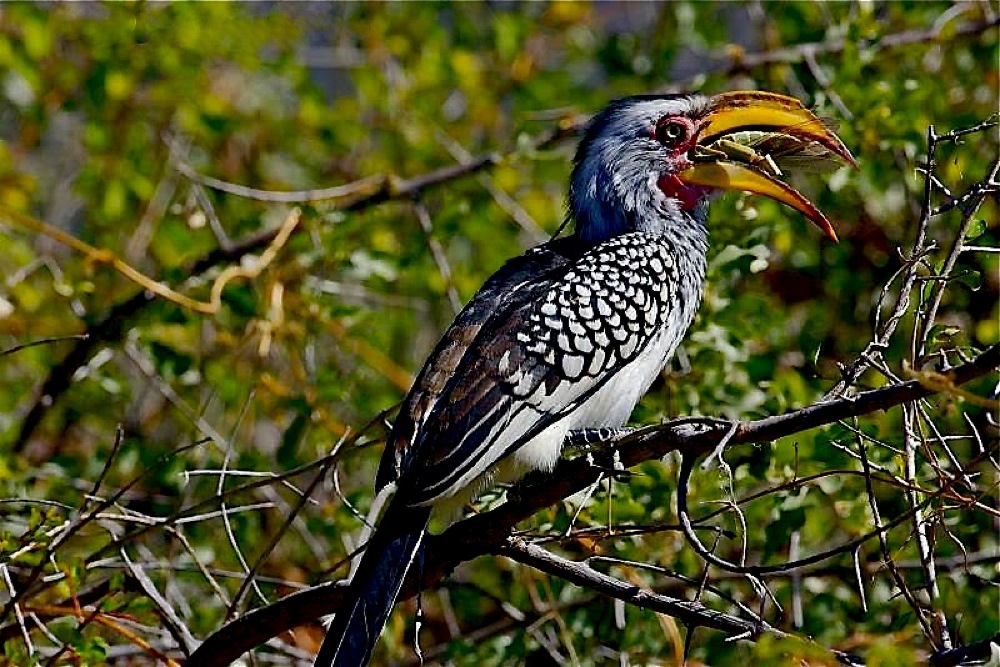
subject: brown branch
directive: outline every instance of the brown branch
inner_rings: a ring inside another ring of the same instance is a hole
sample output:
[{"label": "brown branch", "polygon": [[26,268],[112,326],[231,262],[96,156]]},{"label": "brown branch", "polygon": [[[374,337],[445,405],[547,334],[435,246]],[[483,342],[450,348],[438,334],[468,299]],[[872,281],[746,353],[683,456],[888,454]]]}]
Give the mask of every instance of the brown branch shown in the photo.
[{"label": "brown branch", "polygon": [[570,561],[517,537],[510,537],[498,548],[498,554],[609,597],[621,600],[642,608],[669,615],[685,623],[695,626],[709,627],[732,635],[754,637],[766,632],[781,637],[787,634],[759,620],[746,620],[711,609],[698,602],[679,599],[651,591],[609,576],[590,567],[585,563]]},{"label": "brown branch", "polygon": [[[837,55],[844,51],[849,42],[841,38],[823,42],[807,43],[789,47],[748,54],[738,54],[731,56],[731,64],[723,71],[727,74],[739,74],[766,65],[785,63],[797,63],[819,55]],[[877,40],[863,40],[851,43],[859,50],[872,49],[877,52],[920,43],[941,41],[940,29],[933,27],[925,29],[914,29],[889,34]],[[967,23],[959,26],[948,33],[947,40],[978,35],[1000,25],[1000,18],[988,21]]]},{"label": "brown branch", "polygon": [[[499,549],[499,554],[607,597],[624,601],[635,606],[670,616],[691,627],[707,627],[727,633],[730,640],[753,640],[764,634],[779,638],[794,637],[758,618],[747,620],[708,607],[696,601],[681,599],[640,587],[599,572],[584,563],[572,561],[553,554],[538,546],[516,537],[509,537]],[[854,664],[854,656],[822,647],[844,664]],[[810,641],[802,637],[803,642]]]},{"label": "brown branch", "polygon": [[[727,446],[769,441],[849,418],[887,409],[935,394],[934,388],[925,387],[916,379],[842,398],[816,404],[785,414],[748,422],[738,422],[734,431],[730,422],[718,421],[706,425],[705,421],[683,419],[643,429],[627,436],[615,445],[625,467],[659,459],[673,451],[702,455],[711,452],[732,431]],[[459,522],[441,534],[428,538],[421,581],[412,576],[407,581],[400,599],[412,597],[420,590],[434,587],[461,563],[482,555],[503,553],[515,524],[591,485],[599,473],[582,457],[561,462],[553,473],[527,481],[513,491],[508,501],[496,509]],[[223,627],[208,638],[192,655],[192,663],[204,667],[228,665],[243,653],[285,631],[337,611],[344,588],[339,581],[320,585],[288,596],[266,607],[257,609]],[[983,376],[1000,367],[1000,345],[995,345],[969,362],[944,373],[957,386]],[[743,624],[745,620],[733,617],[723,620],[715,610],[695,624],[717,627],[722,623]],[[653,598],[637,598],[632,601],[642,604]]]},{"label": "brown branch", "polygon": [[[75,374],[101,346],[119,340],[131,319],[155,298],[150,292],[144,290],[112,306],[103,317],[87,327],[84,338],[78,341],[63,360],[51,369],[24,418],[11,448],[14,454],[21,454],[47,411],[69,387]],[[301,192],[288,199],[271,201],[311,201],[316,193],[337,194],[333,201],[340,210],[357,211],[389,201],[411,199],[426,190],[446,184],[496,165],[508,158],[509,154],[492,152],[481,155],[462,163],[441,168],[407,179],[391,175],[369,177],[332,189]],[[270,245],[281,231],[280,226],[252,234],[224,247],[217,248],[181,270],[183,276],[197,276],[220,265],[232,264],[247,254],[260,251]],[[575,134],[583,122],[575,121],[557,123],[551,128],[536,135],[530,143],[532,148],[540,150]],[[257,191],[232,185],[234,194],[249,196]],[[199,183],[206,179],[187,169],[187,174]],[[209,179],[207,186],[222,184]],[[301,233],[301,227],[295,233]]]},{"label": "brown branch", "polygon": [[14,346],[8,349],[0,350],[0,357],[2,357],[19,352],[23,350],[38,346],[60,342],[67,340],[86,340],[87,334],[80,334],[78,335],[73,335],[59,336],[42,339]]}]

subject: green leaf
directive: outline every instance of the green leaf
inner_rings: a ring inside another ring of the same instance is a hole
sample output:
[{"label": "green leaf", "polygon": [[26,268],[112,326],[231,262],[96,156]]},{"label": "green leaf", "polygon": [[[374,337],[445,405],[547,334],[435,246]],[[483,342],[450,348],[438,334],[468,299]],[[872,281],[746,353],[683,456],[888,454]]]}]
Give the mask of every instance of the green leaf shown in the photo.
[{"label": "green leaf", "polygon": [[978,291],[982,285],[982,274],[977,270],[966,267],[959,267],[952,275],[953,279],[966,286],[973,291]]},{"label": "green leaf", "polygon": [[986,221],[982,219],[975,219],[970,222],[966,231],[965,236],[965,241],[971,241],[980,237],[986,232],[987,226]]}]

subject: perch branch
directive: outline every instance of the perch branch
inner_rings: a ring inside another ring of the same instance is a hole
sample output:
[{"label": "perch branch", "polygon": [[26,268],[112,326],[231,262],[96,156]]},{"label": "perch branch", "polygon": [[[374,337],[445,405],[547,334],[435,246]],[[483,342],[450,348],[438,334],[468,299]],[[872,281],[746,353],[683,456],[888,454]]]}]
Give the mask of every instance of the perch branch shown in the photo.
[{"label": "perch branch", "polygon": [[[457,523],[441,534],[429,537],[421,581],[412,575],[404,586],[401,599],[412,597],[420,590],[435,586],[461,563],[482,555],[503,553],[513,528],[517,523],[587,487],[599,473],[584,458],[560,462],[552,474],[528,480],[500,507]],[[243,653],[285,631],[336,611],[345,589],[338,582],[332,582],[295,593],[233,621],[209,637],[192,655],[192,664],[207,667],[228,665]],[[819,403],[785,414],[747,422],[738,422],[728,446],[774,440],[845,419],[887,409],[934,394],[935,390],[915,379],[862,393],[850,398],[842,398]],[[732,429],[731,422],[716,421],[707,426],[697,420],[681,419],[634,432],[615,443],[623,464],[629,468],[645,461],[659,459],[673,451],[703,455],[711,452]],[[1000,364],[1000,345],[995,345],[969,362],[953,368],[943,374],[957,387],[996,370]],[[714,610],[695,624],[718,628],[720,623],[731,623],[734,628],[748,622],[737,617],[723,618]],[[651,598],[643,597],[632,600],[641,606]]]}]

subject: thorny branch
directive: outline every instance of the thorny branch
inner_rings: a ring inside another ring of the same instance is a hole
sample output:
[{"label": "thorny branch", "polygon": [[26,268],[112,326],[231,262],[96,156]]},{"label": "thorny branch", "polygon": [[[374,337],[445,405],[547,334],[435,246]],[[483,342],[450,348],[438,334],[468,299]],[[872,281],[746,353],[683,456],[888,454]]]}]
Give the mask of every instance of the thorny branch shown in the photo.
[{"label": "thorny branch", "polygon": [[[909,359],[902,362],[902,377],[920,377],[925,384],[934,381],[934,370],[913,371],[926,363],[930,333],[937,322],[938,311],[956,268],[958,258],[968,247],[965,242],[968,229],[987,196],[999,191],[1000,160],[995,160],[986,175],[962,196],[956,198],[934,174],[938,147],[943,142],[956,142],[968,135],[995,127],[998,123],[996,116],[974,126],[938,135],[933,126],[929,127],[923,203],[913,247],[909,254],[899,253],[905,265],[901,268],[902,282],[894,309],[883,325],[877,320],[872,340],[856,361],[844,368],[842,380],[830,395],[844,395],[850,392],[866,369],[873,366],[890,381],[897,382],[900,374],[889,370],[884,354],[899,325],[910,310],[913,294],[917,298],[912,330],[909,334]],[[940,521],[927,513],[933,502],[956,485],[975,488],[967,471],[972,462],[961,463],[919,402],[908,402],[903,405],[903,493],[910,510],[883,525],[872,483],[872,464],[866,454],[865,438],[855,429],[872,514],[884,563],[899,593],[911,609],[930,645],[939,654],[953,649],[947,618],[941,609],[934,551],[933,526]],[[687,484],[693,461],[685,457],[678,490],[679,515],[688,541],[707,562],[732,573],[766,573],[809,564],[822,554],[772,567],[738,565],[720,558],[702,545],[692,529],[687,508]],[[910,521],[923,575],[926,597],[915,594],[900,573],[886,538],[887,531],[908,517]],[[937,248],[929,239],[931,221],[954,209],[961,209],[962,216],[950,247],[938,264],[935,280],[921,283],[921,269],[932,263],[931,258]],[[922,493],[915,488],[920,465],[930,465],[939,477],[939,487],[931,493]],[[926,427],[934,432],[938,448],[947,458],[950,468],[942,464],[921,428],[921,416]],[[828,553],[856,550],[862,542],[853,539]],[[970,396],[971,402],[997,410],[996,402]],[[935,193],[943,194],[948,202],[935,207],[933,203]],[[889,294],[891,280],[882,291],[882,300]]]},{"label": "thorny branch", "polygon": [[[682,451],[686,454],[708,454],[732,430],[730,446],[773,440],[844,419],[890,408],[933,394],[916,379],[895,385],[860,393],[856,396],[816,404],[790,413],[750,422],[737,422],[734,431],[731,422],[684,419],[641,429],[624,437],[614,444],[624,466],[631,467],[645,461],[661,459],[672,451]],[[513,527],[541,510],[587,488],[598,474],[584,457],[561,462],[553,473],[540,479],[528,480],[511,494],[507,502],[495,509],[459,522],[440,535],[430,537],[423,560],[423,577],[418,583],[412,575],[404,586],[402,598],[415,596],[418,590],[432,588],[461,563],[487,553],[502,553]],[[283,631],[337,610],[344,588],[336,583],[329,583],[290,595],[266,607],[257,609],[225,626],[207,639],[191,657],[207,667],[228,665],[242,653]],[[960,385],[1000,368],[1000,346],[994,346],[972,361],[950,370],[954,384]],[[745,621],[737,617],[722,618],[719,612],[711,609],[711,621],[704,619],[706,627],[719,627],[720,622],[731,623],[733,628],[744,626]],[[665,601],[654,597],[643,597],[660,605]]]},{"label": "thorny branch", "polygon": [[[882,323],[881,316],[883,306],[891,294],[893,281],[887,282],[882,291],[876,311],[876,329],[871,340],[855,361],[842,369],[842,379],[828,395],[840,395],[856,383],[863,373],[872,366],[883,366],[883,355],[900,322],[909,309],[914,288],[920,276],[920,270],[927,257],[936,248],[928,239],[928,226],[932,218],[942,214],[959,205],[957,200],[949,195],[949,204],[934,208],[931,203],[935,189],[943,189],[934,175],[937,151],[941,142],[959,140],[967,135],[994,127],[999,123],[995,117],[973,126],[938,135],[933,125],[928,128],[927,137],[928,144],[926,162],[922,170],[925,176],[924,193],[915,238],[908,253],[899,252],[904,264],[897,275],[900,279],[898,297],[890,315]],[[965,213],[942,275],[949,276],[957,257],[965,248],[963,244],[966,229],[988,194],[1000,191],[997,176],[1000,164],[997,159],[990,172],[982,181],[974,185],[961,199]],[[936,305],[926,314],[925,321],[932,323],[947,282],[942,281],[937,292]],[[930,330],[930,325],[924,327],[921,351],[926,343],[926,336]]]}]

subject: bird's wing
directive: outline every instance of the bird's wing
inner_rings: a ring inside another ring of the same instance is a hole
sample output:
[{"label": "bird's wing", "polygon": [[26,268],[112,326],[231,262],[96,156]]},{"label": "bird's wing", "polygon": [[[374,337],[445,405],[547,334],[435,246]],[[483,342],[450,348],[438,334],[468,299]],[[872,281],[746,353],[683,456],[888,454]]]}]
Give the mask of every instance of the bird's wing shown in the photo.
[{"label": "bird's wing", "polygon": [[451,495],[494,465],[500,459],[584,403],[597,390],[638,356],[662,329],[680,294],[668,244],[640,233],[621,235],[581,253],[568,243],[551,242],[509,263],[488,281],[452,325],[421,372],[398,416],[380,474],[383,482],[395,476],[386,467],[394,469],[413,504],[427,502]]}]

